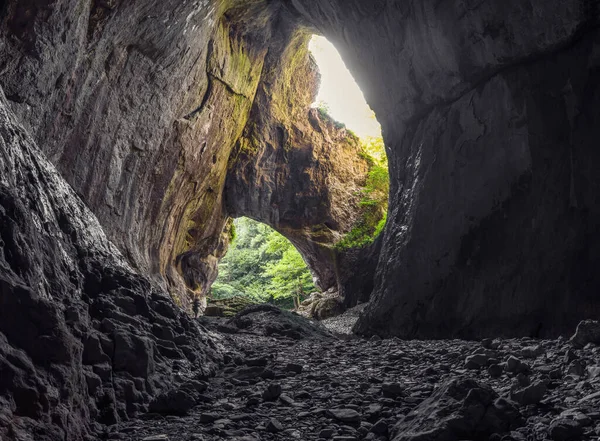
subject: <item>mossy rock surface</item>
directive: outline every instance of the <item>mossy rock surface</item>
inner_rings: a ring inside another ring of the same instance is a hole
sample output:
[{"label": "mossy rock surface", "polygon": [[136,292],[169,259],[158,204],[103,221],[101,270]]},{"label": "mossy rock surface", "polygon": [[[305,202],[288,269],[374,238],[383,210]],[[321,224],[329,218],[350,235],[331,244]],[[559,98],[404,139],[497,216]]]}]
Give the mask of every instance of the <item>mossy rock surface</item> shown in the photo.
[{"label": "mossy rock surface", "polygon": [[204,312],[204,316],[219,317],[230,317],[234,316],[245,308],[249,306],[257,304],[255,301],[246,297],[239,296],[236,296],[225,299],[209,299],[207,306]]}]

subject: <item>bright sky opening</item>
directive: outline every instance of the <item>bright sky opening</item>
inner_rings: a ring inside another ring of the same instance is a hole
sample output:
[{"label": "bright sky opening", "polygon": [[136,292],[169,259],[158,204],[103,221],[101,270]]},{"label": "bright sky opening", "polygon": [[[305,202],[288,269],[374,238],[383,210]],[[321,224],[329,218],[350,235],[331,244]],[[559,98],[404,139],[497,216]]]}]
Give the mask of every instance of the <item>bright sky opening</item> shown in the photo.
[{"label": "bright sky opening", "polygon": [[381,137],[381,127],[375,117],[374,113],[368,105],[361,90],[344,63],[340,55],[333,45],[323,37],[314,35],[309,44],[309,49],[316,61],[321,74],[321,82],[320,89],[313,107],[318,107],[321,102],[325,104],[331,117],[344,124],[360,138],[375,137]]}]

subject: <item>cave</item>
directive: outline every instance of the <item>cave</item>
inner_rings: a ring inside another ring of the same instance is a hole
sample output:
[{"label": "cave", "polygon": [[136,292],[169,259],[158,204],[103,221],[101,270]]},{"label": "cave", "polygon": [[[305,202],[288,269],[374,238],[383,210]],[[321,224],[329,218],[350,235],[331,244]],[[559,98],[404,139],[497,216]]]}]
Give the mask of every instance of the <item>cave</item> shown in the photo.
[{"label": "cave", "polygon": [[[0,3],[0,432],[1,440],[220,439],[518,440],[522,439],[591,440],[600,436],[598,355],[600,302],[600,192],[598,140],[600,136],[600,8],[597,0],[413,1],[387,0],[191,0],[6,0]],[[334,290],[345,313],[318,322],[270,305],[254,305],[225,320],[193,316],[193,300],[207,295],[231,239],[231,219],[244,215],[271,226],[289,239],[304,257],[320,290]],[[308,50],[314,34],[334,44],[381,125],[389,166],[389,196],[386,222],[373,241],[342,250],[334,246],[359,223],[361,196],[370,166],[352,132],[313,106],[320,74]]]}]

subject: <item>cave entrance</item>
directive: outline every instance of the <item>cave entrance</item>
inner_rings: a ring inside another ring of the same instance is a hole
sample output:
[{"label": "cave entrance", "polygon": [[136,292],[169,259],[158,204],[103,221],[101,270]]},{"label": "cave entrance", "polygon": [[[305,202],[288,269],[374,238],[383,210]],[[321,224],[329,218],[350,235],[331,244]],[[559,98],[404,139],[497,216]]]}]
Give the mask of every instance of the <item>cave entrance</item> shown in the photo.
[{"label": "cave entrance", "polygon": [[362,91],[345,64],[341,56],[333,44],[320,35],[313,35],[309,43],[309,50],[319,69],[321,76],[321,83],[313,107],[344,125],[359,139],[363,156],[369,161],[369,171],[367,180],[361,194],[361,220],[335,246],[339,250],[363,247],[373,242],[379,235],[385,226],[387,219],[389,188],[389,175],[388,162],[380,125],[375,114],[366,101]]},{"label": "cave entrance", "polygon": [[[309,43],[309,50],[317,64],[321,77],[321,81],[318,93],[313,106],[326,113],[331,117],[343,124],[362,140],[382,139],[381,127],[373,111],[367,103],[359,86],[346,66],[341,56],[333,44],[321,36],[313,35]],[[385,150],[381,153],[385,156]]]},{"label": "cave entrance", "polygon": [[219,264],[218,276],[211,288],[210,298],[213,302],[227,300],[235,302],[260,303],[269,302],[281,307],[290,309],[295,307],[312,292],[316,291],[311,274],[301,255],[289,240],[267,225],[246,217],[241,217],[234,220],[231,234],[233,238],[228,251]]}]

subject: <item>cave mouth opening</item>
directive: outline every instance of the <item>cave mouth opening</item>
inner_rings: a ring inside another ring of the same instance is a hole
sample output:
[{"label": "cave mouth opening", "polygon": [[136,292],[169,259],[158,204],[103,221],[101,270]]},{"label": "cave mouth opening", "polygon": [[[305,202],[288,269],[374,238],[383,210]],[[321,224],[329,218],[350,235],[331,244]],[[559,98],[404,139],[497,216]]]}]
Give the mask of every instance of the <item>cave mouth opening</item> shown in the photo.
[{"label": "cave mouth opening", "polygon": [[374,112],[367,102],[362,91],[344,62],[341,55],[332,43],[322,36],[313,34],[309,42],[309,51],[319,69],[321,80],[318,92],[312,107],[317,108],[324,117],[329,117],[342,124],[359,140],[362,156],[368,161],[369,167],[368,177],[362,190],[360,203],[362,212],[359,222],[335,245],[338,250],[344,250],[362,247],[374,242],[385,226],[387,219],[390,180],[387,156],[381,127]]},{"label": "cave mouth opening", "polygon": [[287,309],[296,308],[302,300],[316,290],[311,273],[299,252],[289,240],[269,226],[247,217],[239,217],[234,220],[230,234],[232,238],[229,249],[219,264],[217,278],[212,285],[210,295],[211,301],[222,301],[234,298],[238,301],[245,299],[250,303],[261,303],[268,302]]},{"label": "cave mouth opening", "polygon": [[340,54],[332,43],[322,36],[313,35],[309,42],[309,51],[317,65],[321,76],[320,86],[313,106],[326,113],[335,120],[343,124],[361,140],[368,140],[372,138],[382,138],[381,127],[374,112],[367,103],[363,93],[358,84],[346,66]]},{"label": "cave mouth opening", "polygon": [[[308,44],[309,52],[320,74],[320,85],[311,107],[319,111],[321,119],[329,121],[344,138],[344,145],[352,146],[364,161],[357,161],[362,180],[352,192],[353,220],[341,228],[323,223],[326,229],[334,229],[333,239],[321,240],[322,225],[312,226],[308,242],[310,251],[306,261],[293,243],[267,225],[248,217],[237,217],[233,222],[230,247],[219,262],[217,279],[210,286],[208,303],[221,303],[221,306],[240,309],[247,304],[268,302],[287,309],[297,309],[300,303],[313,292],[339,289],[338,282],[332,279],[327,271],[330,258],[334,262],[338,253],[368,246],[373,243],[383,230],[387,220],[389,181],[388,163],[380,125],[373,111],[367,103],[362,92],[333,44],[321,36],[313,35]],[[326,258],[321,252],[319,247],[327,248]],[[238,215],[250,213],[238,211]]]}]

